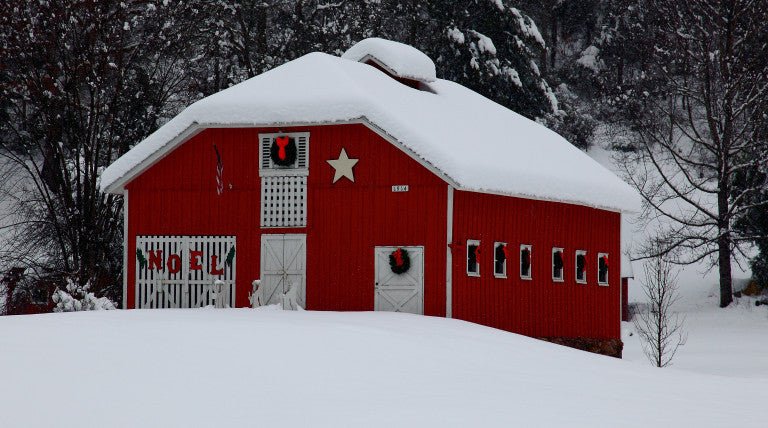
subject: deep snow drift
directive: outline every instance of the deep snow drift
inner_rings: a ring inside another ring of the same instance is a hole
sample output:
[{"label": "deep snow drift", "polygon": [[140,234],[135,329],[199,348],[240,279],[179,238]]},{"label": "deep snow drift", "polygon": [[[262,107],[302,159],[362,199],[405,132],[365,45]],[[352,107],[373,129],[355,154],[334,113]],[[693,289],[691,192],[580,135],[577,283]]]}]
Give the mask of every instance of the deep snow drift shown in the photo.
[{"label": "deep snow drift", "polygon": [[651,367],[587,353],[460,321],[392,313],[286,312],[266,309],[114,311],[0,318],[0,365],[5,369],[0,394],[0,426],[509,426],[514,423],[520,426],[764,426],[764,421],[744,409],[765,392],[768,381],[719,377]]}]

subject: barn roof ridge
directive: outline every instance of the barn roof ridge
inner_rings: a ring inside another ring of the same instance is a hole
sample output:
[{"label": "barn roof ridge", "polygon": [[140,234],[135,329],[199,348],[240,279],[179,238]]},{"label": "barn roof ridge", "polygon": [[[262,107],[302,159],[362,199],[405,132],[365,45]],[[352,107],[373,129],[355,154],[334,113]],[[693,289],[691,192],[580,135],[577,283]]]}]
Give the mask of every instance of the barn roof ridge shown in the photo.
[{"label": "barn roof ridge", "polygon": [[456,188],[463,190],[569,203],[617,211],[638,211],[640,198],[635,191],[616,176],[554,132],[456,83],[439,79],[428,83],[422,82],[426,90],[418,90],[402,84],[374,67],[355,61],[318,52],[308,54],[196,102],[162,126],[107,168],[101,176],[101,189],[111,193],[122,193],[124,184],[204,127],[318,125],[362,121],[380,130],[379,134],[437,173]]},{"label": "barn roof ridge", "polygon": [[428,83],[437,81],[435,64],[427,55],[412,46],[389,40],[378,38],[367,38],[350,47],[341,57],[353,61],[365,63],[369,61],[374,61],[388,72],[397,77]]}]

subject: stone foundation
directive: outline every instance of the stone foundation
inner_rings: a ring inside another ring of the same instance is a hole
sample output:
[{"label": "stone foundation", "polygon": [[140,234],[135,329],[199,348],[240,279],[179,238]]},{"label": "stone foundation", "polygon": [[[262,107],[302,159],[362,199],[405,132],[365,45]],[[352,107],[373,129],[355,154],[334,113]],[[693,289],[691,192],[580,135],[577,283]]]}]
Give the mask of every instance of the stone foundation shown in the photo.
[{"label": "stone foundation", "polygon": [[539,339],[553,343],[577,349],[599,354],[620,358],[622,357],[623,343],[620,339],[597,339],[581,338],[543,337]]}]

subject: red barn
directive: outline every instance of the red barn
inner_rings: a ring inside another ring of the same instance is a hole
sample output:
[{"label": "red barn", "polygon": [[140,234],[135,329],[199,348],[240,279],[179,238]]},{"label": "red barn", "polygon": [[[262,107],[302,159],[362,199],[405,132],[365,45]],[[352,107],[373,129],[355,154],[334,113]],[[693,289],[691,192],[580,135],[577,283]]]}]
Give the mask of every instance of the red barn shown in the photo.
[{"label": "red barn", "polygon": [[194,307],[208,305],[248,307],[253,281],[260,278],[264,303],[274,303],[291,289],[308,310],[397,311],[461,319],[531,336],[616,355],[620,353],[621,288],[620,283],[621,212],[636,208],[638,197],[626,184],[557,134],[453,82],[436,79],[433,61],[412,47],[379,39],[366,39],[340,57],[311,53],[193,104],[115,162],[102,175],[102,189],[125,197],[125,308]]}]

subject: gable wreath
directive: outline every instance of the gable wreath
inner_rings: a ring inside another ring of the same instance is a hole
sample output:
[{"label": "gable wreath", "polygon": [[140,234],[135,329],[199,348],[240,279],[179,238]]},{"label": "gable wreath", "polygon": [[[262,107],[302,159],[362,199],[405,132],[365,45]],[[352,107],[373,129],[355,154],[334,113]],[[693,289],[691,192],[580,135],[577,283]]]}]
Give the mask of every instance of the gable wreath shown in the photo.
[{"label": "gable wreath", "polygon": [[270,158],[275,165],[286,167],[292,165],[296,162],[297,152],[296,144],[294,138],[285,136],[274,137],[270,150]]}]

